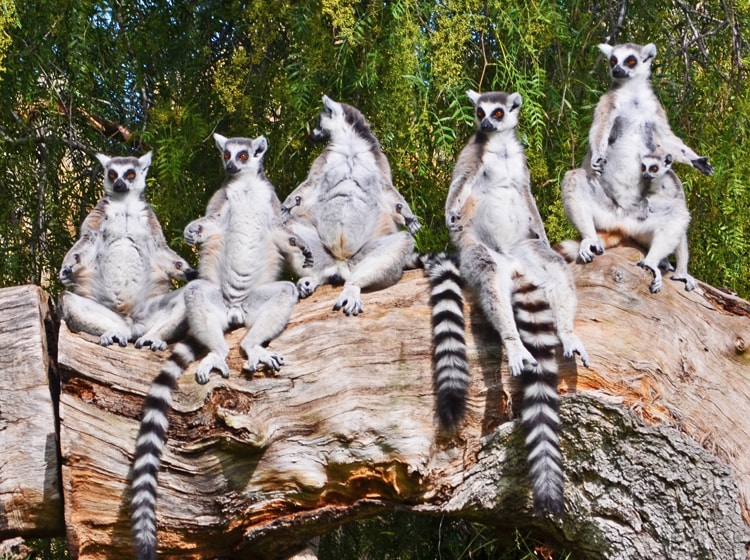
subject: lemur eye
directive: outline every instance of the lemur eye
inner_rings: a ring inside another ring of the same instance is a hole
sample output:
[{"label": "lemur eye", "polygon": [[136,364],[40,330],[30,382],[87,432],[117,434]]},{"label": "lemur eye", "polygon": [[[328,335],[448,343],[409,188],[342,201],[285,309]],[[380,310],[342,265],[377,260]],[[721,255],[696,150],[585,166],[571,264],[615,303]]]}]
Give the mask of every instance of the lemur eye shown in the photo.
[{"label": "lemur eye", "polygon": [[626,57],[625,64],[630,68],[634,68],[637,64],[637,60],[635,56],[632,55],[627,58]]},{"label": "lemur eye", "polygon": [[610,57],[609,62],[610,66],[613,67],[617,64],[617,59],[615,56],[611,56],[613,57]]},{"label": "lemur eye", "polygon": [[248,151],[241,151],[238,155],[237,157],[242,161],[244,162],[248,160],[249,156],[249,155]]},{"label": "lemur eye", "polygon": [[129,169],[125,174],[125,178],[131,181],[135,178],[136,174],[134,170],[133,169]]},{"label": "lemur eye", "polygon": [[652,173],[656,173],[659,169],[657,165],[652,165],[651,167],[650,165],[649,171]]},{"label": "lemur eye", "polygon": [[493,116],[498,119],[502,119],[504,116],[504,110],[500,108],[494,109]]},{"label": "lemur eye", "polygon": [[477,108],[476,115],[477,113],[478,118],[483,119],[486,115],[485,111],[481,108]]},{"label": "lemur eye", "polygon": [[644,172],[646,171],[646,165],[642,163],[641,166],[641,171]]},{"label": "lemur eye", "polygon": [[231,153],[227,150],[226,149],[223,153],[223,157],[225,161],[227,161],[231,159]]},{"label": "lemur eye", "polygon": [[107,175],[109,180],[114,181],[117,177],[117,173],[113,170],[109,170]]}]

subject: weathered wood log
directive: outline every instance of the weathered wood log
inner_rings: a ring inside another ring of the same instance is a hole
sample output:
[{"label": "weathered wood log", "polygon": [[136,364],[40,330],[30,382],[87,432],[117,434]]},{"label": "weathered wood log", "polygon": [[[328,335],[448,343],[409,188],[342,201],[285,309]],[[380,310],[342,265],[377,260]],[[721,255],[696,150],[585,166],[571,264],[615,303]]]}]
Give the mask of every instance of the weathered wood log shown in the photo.
[{"label": "weathered wood log", "polygon": [[53,355],[57,337],[57,329],[53,319],[51,301],[48,295],[34,285],[0,289],[0,410],[0,541],[10,536],[53,536],[63,534],[62,495],[59,484],[58,449],[55,413],[56,405],[50,392],[50,387],[60,387],[56,379],[51,385],[47,377],[57,375],[51,368],[50,351]]},{"label": "weathered wood log", "polygon": [[[596,258],[592,265],[574,265],[579,301],[577,330],[591,357],[590,370],[560,356],[566,512],[562,520],[533,518],[521,428],[515,419],[521,402],[517,385],[507,373],[497,335],[474,309],[466,328],[473,376],[467,418],[455,434],[437,431],[431,367],[428,286],[420,271],[408,272],[397,286],[365,295],[365,314],[355,319],[330,310],[337,290],[325,287],[299,304],[287,329],[271,346],[287,360],[280,373],[248,375],[240,371],[243,359],[236,347],[243,331],[231,333],[230,379],[215,377],[204,387],[194,382],[194,367],[181,379],[175,398],[157,508],[162,558],[269,558],[287,556],[291,547],[348,521],[395,509],[460,516],[504,528],[523,527],[545,532],[581,559],[745,558],[750,520],[750,355],[750,303],[702,284],[692,293],[669,281],[659,294],[649,294],[650,275],[635,265],[640,253],[620,247]],[[94,339],[72,334],[61,326],[58,360],[63,379],[60,409],[66,527],[71,551],[80,558],[120,558],[129,555],[129,470],[143,397],[165,354],[97,345]]]}]

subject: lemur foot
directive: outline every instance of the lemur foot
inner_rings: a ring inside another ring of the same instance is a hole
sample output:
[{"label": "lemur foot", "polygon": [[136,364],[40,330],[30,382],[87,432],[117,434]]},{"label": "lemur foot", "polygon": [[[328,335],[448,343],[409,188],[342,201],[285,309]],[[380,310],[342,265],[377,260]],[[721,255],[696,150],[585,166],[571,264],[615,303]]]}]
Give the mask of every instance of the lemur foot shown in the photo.
[{"label": "lemur foot", "polygon": [[600,255],[604,253],[604,246],[599,238],[585,238],[580,242],[579,253],[579,258],[584,263],[588,263],[592,261],[595,255]]},{"label": "lemur foot", "polygon": [[637,265],[645,269],[649,270],[653,274],[654,278],[649,288],[652,293],[656,293],[661,290],[662,284],[662,275],[659,269],[658,265],[654,266],[642,260],[637,262]]},{"label": "lemur foot", "polygon": [[509,343],[509,340],[504,340],[509,369],[512,376],[516,377],[520,375],[525,367],[531,367],[536,366],[538,362],[534,357],[523,345],[520,341],[514,341],[514,343]]},{"label": "lemur foot", "polygon": [[229,369],[225,359],[214,352],[209,352],[199,363],[196,373],[196,381],[200,384],[206,384],[209,380],[211,371],[216,370],[225,378],[229,378]]},{"label": "lemur foot", "polygon": [[583,365],[588,368],[589,366],[589,357],[580,339],[574,334],[561,334],[559,338],[560,338],[563,348],[563,354],[566,358],[570,358],[574,357],[574,354],[578,354],[580,357]]},{"label": "lemur foot", "polygon": [[134,346],[139,349],[145,346],[150,347],[152,351],[164,350],[168,347],[166,341],[153,337],[147,336],[143,336],[136,339]]},{"label": "lemur foot", "polygon": [[692,291],[697,286],[697,282],[695,278],[690,275],[686,273],[677,273],[672,275],[670,279],[676,281],[685,281],[685,291]]},{"label": "lemur foot", "polygon": [[284,360],[282,356],[274,352],[269,351],[262,347],[256,346],[246,353],[248,358],[243,367],[244,370],[252,373],[261,369],[261,365],[278,372],[283,364],[284,366]]},{"label": "lemur foot", "polygon": [[129,336],[123,333],[113,332],[115,331],[104,332],[100,337],[99,345],[104,346],[109,346],[116,342],[122,347],[126,346],[129,339]]},{"label": "lemur foot", "polygon": [[342,309],[346,315],[352,315],[356,316],[363,312],[363,303],[360,297],[361,290],[360,287],[353,284],[345,284],[342,291],[333,307],[334,310]]}]

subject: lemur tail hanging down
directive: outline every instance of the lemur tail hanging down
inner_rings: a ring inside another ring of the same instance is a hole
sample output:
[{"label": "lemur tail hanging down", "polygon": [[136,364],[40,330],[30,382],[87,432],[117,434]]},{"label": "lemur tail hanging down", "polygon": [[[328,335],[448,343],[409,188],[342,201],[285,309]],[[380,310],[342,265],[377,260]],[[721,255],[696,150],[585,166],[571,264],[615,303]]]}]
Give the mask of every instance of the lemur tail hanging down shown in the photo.
[{"label": "lemur tail hanging down", "polygon": [[214,369],[224,377],[230,376],[226,359],[230,351],[224,333],[241,325],[249,328],[240,345],[247,358],[245,369],[251,372],[262,366],[278,371],[284,358],[264,347],[283,331],[298,299],[298,293],[294,283],[277,280],[281,264],[280,254],[295,251],[302,253],[300,260],[310,265],[311,253],[297,243],[281,225],[278,199],[263,170],[262,162],[267,146],[266,139],[227,138],[215,135],[228,177],[224,185],[209,201],[206,215],[186,226],[185,235],[187,242],[201,244],[200,277],[184,288],[189,332],[185,341],[177,344],[153,383],[144,404],[144,411],[134,454],[132,485],[132,530],[136,557],[140,560],[155,560],[157,547],[156,516],[157,477],[165,442],[173,391],[180,376],[192,362],[202,356],[196,375],[198,383],[207,383]]},{"label": "lemur tail hanging down", "polygon": [[437,397],[437,412],[440,423],[444,428],[451,428],[463,418],[466,408],[466,398],[470,381],[466,349],[462,285],[457,254],[439,253],[423,257],[423,263],[431,288],[430,302],[432,311],[434,381]]}]

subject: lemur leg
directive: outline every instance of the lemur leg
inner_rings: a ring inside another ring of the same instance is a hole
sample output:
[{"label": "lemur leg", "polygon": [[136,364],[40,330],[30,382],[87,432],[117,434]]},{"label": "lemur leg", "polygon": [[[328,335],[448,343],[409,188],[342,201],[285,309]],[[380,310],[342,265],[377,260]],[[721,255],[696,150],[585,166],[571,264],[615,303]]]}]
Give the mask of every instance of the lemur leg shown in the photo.
[{"label": "lemur leg", "polygon": [[513,264],[509,258],[491,251],[482,244],[473,244],[461,250],[461,275],[476,294],[485,316],[501,336],[507,357],[510,372],[514,376],[519,376],[525,366],[535,366],[537,362],[533,355],[523,346],[514,318],[512,304],[513,280]]},{"label": "lemur leg", "polygon": [[183,289],[172,291],[149,302],[142,315],[147,318],[145,322],[146,332],[135,341],[135,347],[140,348],[148,345],[153,351],[166,349],[168,344],[184,337],[187,331],[186,308]]},{"label": "lemur leg", "polygon": [[203,385],[208,382],[212,370],[217,369],[224,378],[229,377],[229,370],[226,360],[229,353],[229,348],[224,335],[230,328],[229,310],[218,287],[210,282],[201,279],[190,282],[184,289],[184,295],[188,327],[191,335],[201,343],[208,351],[205,357],[200,361],[196,373],[196,380]]},{"label": "lemur leg", "polygon": [[585,170],[581,168],[567,171],[562,182],[562,199],[564,211],[569,221],[578,231],[582,237],[578,255],[581,261],[585,263],[591,262],[596,254],[601,255],[604,251],[604,246],[597,233],[594,213],[597,209],[596,192],[602,190],[598,181],[588,176]]},{"label": "lemur leg", "polygon": [[99,345],[108,346],[116,342],[121,346],[126,346],[128,341],[131,337],[131,323],[119,314],[93,300],[65,290],[61,295],[62,317],[72,331],[77,332],[81,331],[99,337]]},{"label": "lemur leg", "polygon": [[689,252],[687,234],[684,234],[681,238],[678,246],[675,251],[676,263],[675,273],[671,277],[672,280],[679,281],[684,281],[686,285],[684,290],[691,291],[696,287],[697,283],[696,279],[689,274],[688,271],[687,265],[689,257]]},{"label": "lemur leg", "polygon": [[253,373],[262,363],[269,368],[278,371],[284,362],[282,356],[265,348],[269,342],[279,336],[286,326],[298,299],[298,291],[293,283],[285,281],[277,281],[258,287],[249,294],[242,306],[245,319],[245,324],[249,329],[240,345],[248,359],[242,368]]},{"label": "lemur leg", "polygon": [[344,287],[334,306],[335,310],[342,309],[346,315],[357,315],[363,311],[363,303],[360,296],[362,288],[381,289],[395,284],[401,277],[406,263],[412,252],[414,245],[414,241],[411,235],[405,231],[400,231],[367,243],[349,260],[350,274],[345,280]]},{"label": "lemur leg", "polygon": [[287,263],[292,272],[298,276],[297,286],[300,298],[305,298],[311,295],[319,285],[327,280],[335,261],[322,244],[316,230],[312,226],[291,220],[286,225],[287,229],[298,239],[298,243],[308,249],[312,253],[313,267],[304,267],[305,260],[301,252],[293,252],[287,259]]},{"label": "lemur leg", "polygon": [[[671,253],[675,252],[685,234],[690,218],[687,211],[681,213],[675,212],[669,220],[659,219],[660,225],[653,231],[647,256],[636,264],[651,271],[654,278],[649,288],[652,293],[658,292],[662,286],[662,276],[659,265],[663,259],[668,258]],[[644,227],[648,226],[649,222],[653,223],[654,218],[650,218],[645,222]]]}]

